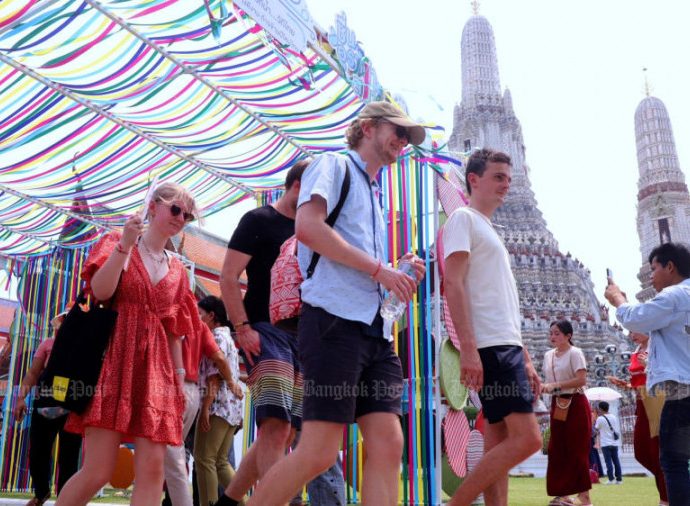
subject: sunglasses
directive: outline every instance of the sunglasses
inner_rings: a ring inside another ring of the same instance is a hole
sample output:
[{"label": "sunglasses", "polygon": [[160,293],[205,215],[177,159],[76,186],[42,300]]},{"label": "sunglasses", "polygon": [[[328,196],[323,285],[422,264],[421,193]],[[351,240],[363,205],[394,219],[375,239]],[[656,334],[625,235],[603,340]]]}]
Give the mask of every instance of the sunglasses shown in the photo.
[{"label": "sunglasses", "polygon": [[196,218],[194,214],[184,211],[183,211],[181,207],[175,204],[167,204],[161,201],[160,203],[169,207],[170,212],[173,217],[178,217],[182,212],[185,222],[193,222]]},{"label": "sunglasses", "polygon": [[408,130],[404,127],[396,124],[384,118],[379,118],[378,117],[379,121],[387,123],[393,125],[395,129],[395,134],[398,139],[402,139],[409,143],[409,135]]}]

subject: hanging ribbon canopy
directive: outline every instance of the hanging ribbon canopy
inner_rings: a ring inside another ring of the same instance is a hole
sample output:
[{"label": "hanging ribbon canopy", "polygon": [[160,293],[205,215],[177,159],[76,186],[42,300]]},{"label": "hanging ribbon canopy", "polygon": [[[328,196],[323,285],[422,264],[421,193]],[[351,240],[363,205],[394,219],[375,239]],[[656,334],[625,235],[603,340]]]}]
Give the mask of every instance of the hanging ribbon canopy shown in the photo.
[{"label": "hanging ribbon canopy", "polygon": [[[230,0],[0,0],[0,179],[0,255],[32,268],[58,257],[68,288],[55,295],[40,284],[41,276],[25,276],[27,328],[38,310],[75,297],[80,262],[101,231],[120,225],[140,207],[152,179],[178,182],[193,192],[204,215],[211,215],[249,197],[263,204],[277,199],[287,169],[298,159],[324,151],[344,151],[344,132],[364,104],[359,93],[378,100],[377,82],[368,64],[348,82],[336,51],[320,33],[317,43],[298,50],[275,38]],[[436,353],[431,336],[432,275],[425,277],[404,317],[394,327],[395,344],[405,376],[402,425],[405,440],[399,498],[405,504],[440,504],[440,424],[435,405]],[[432,247],[438,222],[435,185],[447,181],[439,165],[452,162],[431,140],[432,150],[408,147],[396,163],[380,173],[381,201],[387,225],[386,257],[393,262],[409,250],[425,259],[428,274],[432,273]],[[0,445],[0,488],[27,488],[26,462],[15,456],[26,454],[25,431],[18,429]],[[364,463],[356,426],[348,430],[343,451],[347,470],[348,498],[357,502]],[[30,345],[17,351],[12,377],[17,385],[34,351]],[[461,199],[454,186],[446,192],[454,206]],[[32,334],[25,342],[37,344],[40,336]],[[254,7],[272,6],[272,2],[254,2]],[[245,445],[251,443],[251,431],[246,431]],[[248,415],[244,427],[255,425]]]},{"label": "hanging ribbon canopy", "polygon": [[[205,215],[212,214],[268,188],[282,185],[285,171],[296,159],[318,152],[342,149],[344,131],[363,104],[350,85],[312,49],[297,52],[269,37],[259,25],[230,2],[187,0],[29,0],[0,2],[0,188],[0,254],[20,256],[45,253],[55,246],[77,248],[94,241],[90,234],[60,235],[67,219],[74,219],[100,230],[119,225],[140,206],[152,176],[181,183],[194,193]],[[84,208],[74,205],[75,200],[86,203]]]}]

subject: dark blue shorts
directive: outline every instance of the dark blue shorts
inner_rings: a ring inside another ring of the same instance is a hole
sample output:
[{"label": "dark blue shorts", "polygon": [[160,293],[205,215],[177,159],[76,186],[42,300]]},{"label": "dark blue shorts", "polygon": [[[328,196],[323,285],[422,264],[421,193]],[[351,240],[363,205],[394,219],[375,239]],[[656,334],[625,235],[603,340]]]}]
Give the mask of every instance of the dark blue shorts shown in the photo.
[{"label": "dark blue shorts", "polygon": [[526,372],[522,346],[502,345],[478,349],[483,368],[483,386],[479,393],[484,417],[490,423],[498,423],[512,413],[532,413],[534,398]]},{"label": "dark blue shorts", "polygon": [[242,353],[247,369],[248,378],[247,382],[255,409],[257,425],[261,425],[262,421],[267,418],[275,418],[287,421],[297,429],[301,429],[302,411],[302,374],[297,349],[296,336],[274,326],[267,322],[259,322],[251,326],[260,334],[261,354],[257,357],[253,357],[254,365],[252,367]]},{"label": "dark blue shorts", "polygon": [[400,416],[403,382],[400,361],[393,348],[393,344],[382,337],[370,335],[370,327],[362,323],[341,318],[316,307],[304,303],[299,323],[299,348],[304,377],[304,420],[325,421],[347,424],[352,423],[361,416],[376,412],[392,413]]}]

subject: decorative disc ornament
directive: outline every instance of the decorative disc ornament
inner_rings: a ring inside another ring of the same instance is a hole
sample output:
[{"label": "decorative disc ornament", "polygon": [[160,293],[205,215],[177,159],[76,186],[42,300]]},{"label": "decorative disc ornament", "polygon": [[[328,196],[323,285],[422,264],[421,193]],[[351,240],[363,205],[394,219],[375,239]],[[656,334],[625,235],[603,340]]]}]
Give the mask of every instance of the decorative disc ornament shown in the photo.
[{"label": "decorative disc ornament", "polygon": [[444,429],[445,451],[448,456],[449,462],[453,471],[457,476],[464,477],[467,473],[467,452],[470,433],[470,429],[468,421],[464,412],[462,411],[449,410],[444,420],[443,429]]},{"label": "decorative disc ornament", "polygon": [[468,394],[468,389],[460,382],[460,354],[451,341],[446,339],[441,346],[440,357],[440,382],[443,393],[452,409],[461,410],[464,406],[466,402]]}]

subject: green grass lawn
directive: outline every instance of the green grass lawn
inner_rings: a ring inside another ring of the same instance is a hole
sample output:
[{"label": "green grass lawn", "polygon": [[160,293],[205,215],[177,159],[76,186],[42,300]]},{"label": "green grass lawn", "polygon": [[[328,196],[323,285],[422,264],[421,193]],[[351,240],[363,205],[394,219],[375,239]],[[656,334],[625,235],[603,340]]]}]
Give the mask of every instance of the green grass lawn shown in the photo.
[{"label": "green grass lawn", "polygon": [[[625,477],[622,485],[605,486],[601,484],[593,486],[591,493],[592,502],[594,506],[658,506],[658,496],[653,478],[639,477]],[[545,480],[540,478],[510,478],[509,502],[510,506],[546,506],[550,498],[546,496]],[[116,490],[105,488],[105,497],[91,501],[95,503],[114,503],[129,504],[129,498],[115,496]],[[30,494],[8,493],[1,493],[1,497],[30,498]]]},{"label": "green grass lawn", "polygon": [[[607,486],[600,484],[593,485],[590,495],[594,506],[658,506],[659,498],[653,477],[624,477],[623,484]],[[511,478],[509,485],[509,505],[514,506],[546,506],[550,499],[546,494],[545,478]]]}]

